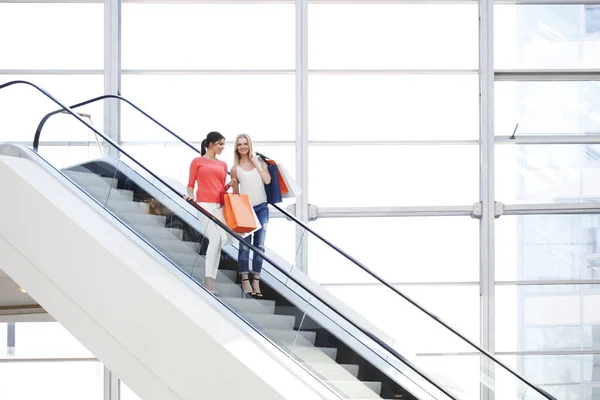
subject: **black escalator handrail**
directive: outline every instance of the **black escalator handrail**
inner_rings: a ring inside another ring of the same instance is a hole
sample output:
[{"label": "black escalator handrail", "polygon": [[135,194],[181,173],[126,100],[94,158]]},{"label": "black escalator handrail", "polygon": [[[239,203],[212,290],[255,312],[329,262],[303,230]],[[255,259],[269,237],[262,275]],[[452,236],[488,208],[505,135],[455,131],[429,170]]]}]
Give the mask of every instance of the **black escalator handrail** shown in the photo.
[{"label": "black escalator handrail", "polygon": [[[255,252],[261,254],[263,258],[277,269],[284,275],[316,299],[327,306],[363,334],[403,363],[445,395],[454,400],[459,400],[431,379],[416,366],[379,338],[374,334],[363,328],[347,317],[339,310],[314,293],[295,277],[288,273],[286,269],[282,267],[257,247],[252,244],[247,242],[237,233],[232,230],[220,220],[191,200],[187,202],[192,205],[205,216],[239,241],[243,241],[251,249]],[[6,87],[16,84],[24,84],[32,86],[58,105],[65,111],[77,119],[129,158],[175,194],[176,194],[182,199],[183,195],[170,185],[151,171],[144,165],[131,156],[128,152],[124,150],[111,139],[86,122],[78,115],[47,92],[31,82],[25,81],[13,81],[0,85],[0,90]],[[551,398],[547,397],[550,400],[556,400]],[[63,176],[65,175],[59,171]]]},{"label": "black escalator handrail", "polygon": [[[193,150],[198,153],[201,153],[198,149],[161,123],[130,101],[122,96],[118,95],[107,94],[78,103],[71,106],[68,108],[73,109],[105,99],[116,99],[125,102],[159,126]],[[44,125],[50,117],[63,111],[63,108],[55,111],[51,112],[44,116],[38,125],[34,138],[33,145],[34,150],[38,150],[40,136]]]},{"label": "black escalator handrail", "polygon": [[382,278],[363,264],[336,246],[286,210],[273,203],[272,205],[287,217],[308,231],[337,252],[360,268],[372,277],[430,317],[473,347],[506,370],[510,373],[548,399],[557,400],[547,393],[542,389],[533,384],[501,362],[485,350],[464,336],[456,330],[406,295]]},{"label": "black escalator handrail", "polygon": [[[102,137],[105,137],[101,133],[90,124],[84,120],[77,114],[46,91],[38,86],[29,81],[21,80],[14,80],[0,85],[0,90],[13,85],[17,84],[21,84],[28,85],[34,88],[43,94],[49,99],[61,107],[63,107],[56,113],[64,111],[74,117],[83,124],[94,132]],[[37,151],[37,146],[33,149]]]}]

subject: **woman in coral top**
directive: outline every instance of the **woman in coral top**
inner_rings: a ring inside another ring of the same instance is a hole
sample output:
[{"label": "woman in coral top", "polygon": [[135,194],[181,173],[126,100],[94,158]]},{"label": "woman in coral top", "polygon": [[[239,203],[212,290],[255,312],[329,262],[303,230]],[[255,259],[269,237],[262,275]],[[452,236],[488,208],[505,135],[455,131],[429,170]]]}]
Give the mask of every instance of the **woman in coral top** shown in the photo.
[{"label": "woman in coral top", "polygon": [[[207,134],[201,145],[201,156],[193,159],[190,166],[189,179],[185,200],[193,200],[195,187],[197,186],[195,202],[220,220],[224,221],[221,202],[222,197],[229,187],[226,183],[227,173],[227,164],[216,157],[222,153],[225,143],[224,135],[214,131]],[[209,222],[205,235],[209,241],[205,259],[205,276],[204,285],[211,293],[216,294],[216,287],[215,283],[221,254],[221,249],[227,240],[226,232],[213,222]]]}]

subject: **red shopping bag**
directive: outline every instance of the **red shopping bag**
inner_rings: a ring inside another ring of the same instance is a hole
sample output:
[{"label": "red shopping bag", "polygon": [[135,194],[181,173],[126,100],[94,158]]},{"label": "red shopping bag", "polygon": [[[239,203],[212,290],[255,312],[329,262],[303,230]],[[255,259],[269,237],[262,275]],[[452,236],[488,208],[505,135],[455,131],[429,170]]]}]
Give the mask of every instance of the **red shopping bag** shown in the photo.
[{"label": "red shopping bag", "polygon": [[227,226],[235,232],[240,233],[246,233],[251,232],[257,229],[256,221],[254,217],[254,213],[247,194],[236,194],[226,193],[224,196],[224,203],[223,214]]}]

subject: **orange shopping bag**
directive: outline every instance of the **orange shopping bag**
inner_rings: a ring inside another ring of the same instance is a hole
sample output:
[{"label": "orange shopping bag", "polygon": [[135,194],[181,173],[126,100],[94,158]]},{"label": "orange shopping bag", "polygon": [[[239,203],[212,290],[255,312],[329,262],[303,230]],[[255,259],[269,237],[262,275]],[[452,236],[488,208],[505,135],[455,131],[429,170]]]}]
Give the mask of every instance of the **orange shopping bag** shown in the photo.
[{"label": "orange shopping bag", "polygon": [[254,211],[252,207],[247,194],[236,194],[226,193],[224,196],[224,204],[223,213],[227,226],[235,232],[240,233],[246,233],[251,232],[257,229],[257,225],[254,215]]}]

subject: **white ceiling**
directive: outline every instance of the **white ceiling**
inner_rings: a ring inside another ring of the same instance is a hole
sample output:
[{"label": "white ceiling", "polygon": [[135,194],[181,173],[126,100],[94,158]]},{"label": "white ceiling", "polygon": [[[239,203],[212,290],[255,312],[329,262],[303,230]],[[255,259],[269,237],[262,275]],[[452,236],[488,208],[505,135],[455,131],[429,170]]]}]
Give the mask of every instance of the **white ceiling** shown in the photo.
[{"label": "white ceiling", "polygon": [[5,273],[0,269],[0,321],[4,322],[9,321],[22,321],[24,316],[32,316],[27,320],[47,320],[48,316],[44,316],[45,312],[30,295],[21,291],[20,286]]}]

